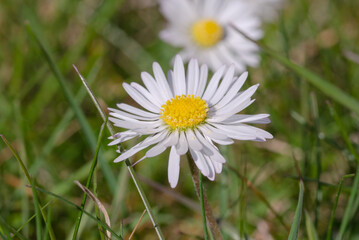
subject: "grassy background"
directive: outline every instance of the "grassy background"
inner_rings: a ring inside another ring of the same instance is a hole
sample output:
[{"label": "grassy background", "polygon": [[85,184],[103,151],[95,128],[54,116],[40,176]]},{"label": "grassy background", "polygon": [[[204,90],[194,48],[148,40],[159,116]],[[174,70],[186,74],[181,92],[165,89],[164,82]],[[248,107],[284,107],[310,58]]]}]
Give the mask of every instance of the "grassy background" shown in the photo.
[{"label": "grassy background", "polygon": [[[0,131],[17,151],[37,186],[59,195],[77,205],[81,204],[83,193],[72,181],[77,179],[84,184],[89,174],[102,121],[71,64],[76,65],[88,81],[103,108],[122,102],[133,103],[121,86],[122,82],[140,82],[140,71],[151,71],[152,61],[158,61],[166,72],[171,66],[171,59],[178,50],[162,42],[157,36],[165,24],[154,1],[120,1],[116,0],[96,1],[5,0],[0,2]],[[339,183],[344,175],[355,173],[358,166],[359,116],[335,100],[321,89],[312,85],[299,73],[283,66],[263,51],[261,66],[250,70],[246,87],[256,83],[262,84],[254,97],[258,100],[245,113],[270,113],[272,122],[264,127],[276,137],[266,143],[239,142],[228,148],[220,149],[228,158],[228,163],[215,182],[205,181],[206,192],[222,227],[225,239],[234,239],[240,235],[258,239],[287,239],[298,201],[298,178],[294,158],[298,163],[304,182],[304,208],[309,214],[301,219],[299,239],[313,239],[310,222],[320,239],[325,239]],[[314,0],[287,1],[279,17],[272,23],[263,25],[266,33],[261,42],[275,51],[277,55],[286,57],[357,99],[359,88],[359,20],[359,2],[355,0],[336,1]],[[59,199],[39,192],[37,201],[31,190],[25,186],[29,182],[7,145],[0,141],[0,239],[5,239],[22,226],[16,239],[50,239],[43,218],[33,218],[38,201],[42,206],[46,205],[44,211],[57,239],[71,239],[79,211]],[[203,236],[202,221],[187,162],[183,158],[179,183],[176,189],[170,191],[167,179],[167,152],[160,156],[144,161],[135,167],[136,172],[143,177],[141,183],[167,239],[194,239]],[[112,230],[127,239],[139,220],[144,207],[123,163],[115,164],[111,161],[116,157],[115,148],[107,146],[109,133],[105,130],[92,189],[110,214]],[[358,199],[357,189],[352,188],[354,177],[344,180],[334,219],[333,236],[337,235],[344,220],[349,219],[344,239],[359,239]],[[100,232],[95,221],[84,215],[81,223],[79,239],[100,239]],[[134,234],[134,239],[155,239],[156,234],[146,214]],[[31,31],[35,33],[50,53],[59,71],[56,77]],[[70,93],[76,97],[75,104],[81,112],[76,114],[59,82],[59,77],[63,79]],[[353,218],[345,214],[351,192],[354,204],[350,210]],[[85,209],[95,216],[94,204],[88,199]],[[336,121],[327,103],[328,99],[338,116]],[[130,160],[135,161],[144,154],[140,153]],[[124,148],[132,146],[135,142],[130,141]],[[81,113],[86,117],[81,122]]]}]

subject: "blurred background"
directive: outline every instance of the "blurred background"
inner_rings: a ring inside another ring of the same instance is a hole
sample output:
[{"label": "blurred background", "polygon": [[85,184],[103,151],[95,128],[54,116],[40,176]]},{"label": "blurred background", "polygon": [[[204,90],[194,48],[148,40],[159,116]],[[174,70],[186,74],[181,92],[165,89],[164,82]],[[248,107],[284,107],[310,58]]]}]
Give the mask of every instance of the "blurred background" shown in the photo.
[{"label": "blurred background", "polygon": [[[129,1],[111,0],[56,1],[46,0],[1,0],[0,5],[0,132],[16,150],[39,187],[55,193],[79,206],[84,193],[72,182],[77,179],[84,185],[90,170],[102,121],[100,116],[72,66],[74,64],[84,76],[104,109],[121,102],[135,104],[122,87],[123,82],[140,82],[140,71],[151,71],[153,61],[159,62],[165,72],[172,67],[171,59],[180,50],[167,45],[157,37],[166,24],[155,0],[133,0]],[[309,239],[308,224],[314,226],[320,239],[325,238],[339,183],[344,175],[355,173],[358,163],[355,158],[359,142],[359,116],[331,99],[296,73],[285,67],[263,52],[260,66],[249,70],[249,76],[245,88],[260,82],[260,87],[254,96],[257,100],[245,113],[270,113],[272,123],[261,127],[274,134],[274,139],[264,143],[240,142],[220,150],[230,159],[213,183],[205,179],[205,188],[211,205],[223,230],[224,239],[238,239],[242,235],[252,239],[287,239],[298,201],[298,174],[295,166],[297,161],[304,183],[305,189],[302,221],[300,227],[300,239]],[[283,56],[315,73],[357,99],[359,90],[359,0],[334,1],[316,0],[285,1],[275,21],[263,25],[265,34],[261,42]],[[167,239],[202,239],[203,231],[199,202],[195,194],[187,161],[182,158],[179,185],[171,190],[167,180],[168,151],[161,155],[135,165],[135,170],[141,177],[141,183]],[[110,133],[105,130],[94,178],[95,185],[90,188],[104,205],[110,216],[112,229],[127,240],[145,208],[130,178],[124,163],[113,164],[117,148],[108,146]],[[33,195],[25,175],[7,145],[0,141],[0,239],[6,239],[6,232],[18,231],[26,239],[37,239]],[[61,200],[39,192],[39,198],[57,239],[71,239],[79,210]],[[354,178],[349,176],[344,181],[334,218],[333,231],[334,237],[338,231],[344,215]],[[77,239],[102,239],[96,222],[84,215]],[[132,239],[156,239],[157,237],[149,218],[145,214]],[[359,239],[359,214],[355,214],[348,224],[347,239]],[[81,112],[75,114],[67,94],[74,96],[76,105]],[[92,200],[87,200],[86,210],[96,216]],[[330,112],[328,100],[340,119],[338,123]],[[136,144],[134,140],[122,145],[126,149]],[[134,162],[144,155],[140,152],[130,160]],[[48,51],[53,62],[45,56],[41,47]],[[43,222],[43,239],[49,239]],[[66,85],[67,93],[59,81]],[[43,45],[39,45],[34,34]],[[85,116],[81,121],[78,114]]]}]

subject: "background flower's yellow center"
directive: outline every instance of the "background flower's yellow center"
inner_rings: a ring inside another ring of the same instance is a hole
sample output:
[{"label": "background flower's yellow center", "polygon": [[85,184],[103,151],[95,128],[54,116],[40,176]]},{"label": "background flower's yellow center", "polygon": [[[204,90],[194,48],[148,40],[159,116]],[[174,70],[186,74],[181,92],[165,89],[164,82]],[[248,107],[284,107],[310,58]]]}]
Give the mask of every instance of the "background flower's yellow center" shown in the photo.
[{"label": "background flower's yellow center", "polygon": [[176,96],[170,100],[168,100],[165,104],[161,106],[161,114],[160,118],[173,129],[180,128],[184,128],[193,127],[198,125],[204,121],[207,115],[208,107],[207,103],[199,97],[194,97],[194,95],[184,95],[180,96]]},{"label": "background flower's yellow center", "polygon": [[195,42],[199,45],[203,47],[209,47],[214,45],[223,38],[223,29],[219,24],[212,20],[208,19],[204,19],[197,22],[192,26],[192,36]]}]

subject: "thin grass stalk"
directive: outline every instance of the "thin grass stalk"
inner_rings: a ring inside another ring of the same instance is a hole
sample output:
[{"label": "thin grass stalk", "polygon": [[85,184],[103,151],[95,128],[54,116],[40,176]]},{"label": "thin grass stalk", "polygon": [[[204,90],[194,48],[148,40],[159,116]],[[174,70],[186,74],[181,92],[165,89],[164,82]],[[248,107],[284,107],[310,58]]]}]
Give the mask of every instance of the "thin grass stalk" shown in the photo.
[{"label": "thin grass stalk", "polygon": [[[50,225],[51,224],[52,210],[51,206],[49,206],[47,213],[47,221]],[[49,233],[48,228],[46,228],[43,235],[43,240],[47,240],[49,235]]]},{"label": "thin grass stalk", "polygon": [[202,218],[203,224],[204,236],[205,240],[207,240],[209,239],[208,234],[207,225],[205,209],[204,201],[203,190],[203,178],[201,173],[199,171],[199,178],[200,196],[200,201],[202,212]]},{"label": "thin grass stalk", "polygon": [[[48,191],[45,189],[35,186],[28,185],[28,187],[33,188],[34,188],[38,191],[42,192],[55,198],[60,200],[65,203],[66,203],[71,206],[78,210],[81,210],[81,206],[79,206],[72,202],[52,192]],[[98,219],[85,210],[83,210],[83,213],[89,217],[91,219],[99,224],[103,227],[110,232],[111,232],[112,236],[117,237],[115,238],[120,239],[122,240],[122,237],[118,236],[116,232],[112,230],[109,226]]]},{"label": "thin grass stalk", "polygon": [[278,220],[285,229],[289,232],[290,230],[283,218],[271,205],[270,203],[265,197],[247,178],[241,174],[233,167],[229,165],[228,168],[230,170],[238,176],[242,181],[246,183],[246,184],[251,190],[260,200],[264,202],[267,207],[268,207]]},{"label": "thin grass stalk", "polygon": [[[92,163],[89,174],[86,184],[86,188],[89,188],[91,183],[93,174],[97,165],[98,159],[98,155],[100,148],[103,136],[104,131],[104,127],[107,123],[108,119],[107,117],[105,121],[101,126],[97,144],[96,150]],[[75,240],[77,236],[77,235],[80,225],[83,213],[84,212],[80,211],[77,219],[77,223],[76,223],[72,239]],[[85,205],[87,197],[87,193],[85,192],[84,191],[83,201],[82,199],[81,207],[83,210]]]},{"label": "thin grass stalk", "polygon": [[[19,227],[16,231],[19,232],[28,224],[36,217],[36,214],[32,215],[24,224],[23,222],[23,225]],[[50,200],[50,201],[43,206],[42,206],[41,210],[44,210],[46,207],[50,206],[51,202],[52,204],[52,200]]]},{"label": "thin grass stalk", "polygon": [[[204,191],[203,194],[203,199],[205,210],[205,215],[215,239],[222,240],[223,238],[222,236],[218,225],[216,219],[210,206],[206,195]],[[192,176],[192,178],[197,196],[201,202],[200,191],[200,187],[199,172],[197,167],[195,166],[194,161],[192,157],[188,152],[187,154],[187,158],[190,168]]]},{"label": "thin grass stalk", "polygon": [[[96,146],[96,137],[87,121],[85,116],[77,102],[75,98],[66,84],[65,80],[63,76],[55,63],[54,59],[49,50],[30,24],[29,22],[26,22],[26,28],[29,34],[36,42],[39,46],[50,68],[58,81],[65,96],[70,105],[74,112],[80,124],[85,135],[89,145],[92,151],[95,152]],[[115,191],[116,181],[114,176],[111,170],[106,162],[102,161],[100,157],[99,161],[101,165],[101,168],[113,194]]]},{"label": "thin grass stalk", "polygon": [[339,183],[337,191],[336,196],[333,207],[331,214],[331,215],[328,228],[326,240],[331,240],[332,238],[332,230],[334,222],[335,214],[335,213],[337,206],[339,198],[342,188],[342,186],[344,179],[348,178],[353,177],[356,175],[354,174],[347,174],[341,178],[340,183]]},{"label": "thin grass stalk", "polygon": [[[157,234],[160,239],[164,239],[164,237],[161,230],[159,225],[153,214],[152,209],[146,196],[133,169],[129,160],[130,159],[125,159],[125,163],[132,179],[143,202],[146,209]],[[97,99],[91,90],[86,81],[83,77],[79,72],[75,65],[73,65],[74,68],[78,74],[81,80],[89,94],[91,98],[99,113],[105,122],[106,116],[97,100]],[[111,135],[115,135],[115,132],[112,125],[108,121],[106,125]],[[119,150],[121,149],[120,145],[117,145],[117,146]]]},{"label": "thin grass stalk", "polygon": [[[47,222],[45,212],[43,211],[39,201],[38,202],[38,197],[37,193],[35,189],[32,189],[34,200],[36,216],[37,225],[41,220],[41,215],[47,227],[48,228],[50,237],[52,240],[56,239],[51,225]],[[0,134],[0,136],[11,151],[12,153],[19,163],[21,168],[26,176],[27,179],[30,185],[34,184],[34,182],[30,176],[30,175],[25,165],[16,151],[2,134]],[[40,232],[40,239],[41,237],[41,230]],[[39,230],[40,229],[37,229],[37,234]]]},{"label": "thin grass stalk", "polygon": [[[247,187],[245,183],[242,178],[240,189],[239,200],[239,207],[240,205],[239,212],[240,210],[239,215],[240,216],[239,223],[239,229],[240,237],[244,239],[246,238],[245,230],[246,208],[246,197]],[[242,159],[244,160],[242,166],[244,167],[240,168],[243,170],[243,175],[246,179],[246,171],[247,163],[246,159]]]},{"label": "thin grass stalk", "polygon": [[[93,178],[94,176],[93,185],[93,191],[96,196],[97,194],[97,168],[95,168],[94,174]],[[104,234],[104,230],[102,228],[100,224],[97,224],[99,232],[99,233],[101,240],[105,240]],[[100,215],[99,210],[96,204],[95,205],[95,210],[96,216],[99,220],[100,219]],[[121,235],[120,235],[121,237],[123,236]]]},{"label": "thin grass stalk", "polygon": [[[8,232],[10,232],[14,235],[21,240],[26,240],[26,238],[14,228],[11,226],[0,216],[0,226],[3,226],[3,229],[6,231],[5,234],[8,235],[9,239],[13,239],[12,238]],[[4,239],[6,239],[5,237]]]},{"label": "thin grass stalk", "polygon": [[317,186],[315,198],[315,213],[314,224],[317,229],[318,227],[318,221],[320,217],[319,214],[322,193],[320,179],[321,173],[322,171],[321,158],[320,137],[319,139],[320,125],[318,107],[317,100],[315,95],[312,91],[311,96],[312,108],[312,112],[314,119],[315,137],[314,152],[316,164],[317,184]]},{"label": "thin grass stalk", "polygon": [[339,232],[337,239],[341,239],[343,238],[348,226],[351,219],[352,219],[354,215],[357,211],[359,206],[355,204],[355,199],[357,198],[359,190],[359,156],[353,145],[350,140],[344,126],[341,121],[340,118],[332,105],[328,102],[329,109],[337,125],[348,148],[351,153],[355,158],[357,162],[357,169],[355,175],[354,181],[347,205],[345,211],[340,227]]}]

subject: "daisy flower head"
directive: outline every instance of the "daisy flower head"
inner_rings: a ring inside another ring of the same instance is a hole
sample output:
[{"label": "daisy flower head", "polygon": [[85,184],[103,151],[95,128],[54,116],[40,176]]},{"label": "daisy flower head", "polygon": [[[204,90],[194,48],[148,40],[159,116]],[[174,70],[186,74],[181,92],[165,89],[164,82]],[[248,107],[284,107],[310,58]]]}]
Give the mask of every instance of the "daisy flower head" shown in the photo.
[{"label": "daisy flower head", "polygon": [[180,54],[185,62],[192,58],[197,58],[199,62],[207,64],[213,71],[219,68],[223,64],[234,64],[237,73],[244,71],[247,66],[255,67],[259,64],[260,58],[258,54],[259,49],[257,45],[246,38],[230,25],[232,25],[251,38],[257,40],[261,38],[263,34],[261,27],[261,19],[257,14],[257,9],[251,4],[252,0],[160,0],[160,10],[168,22],[167,27],[160,32],[160,38],[171,45],[182,48]]},{"label": "daisy flower head", "polygon": [[190,60],[186,72],[181,58],[178,54],[175,59],[173,71],[169,70],[167,79],[158,63],[153,64],[154,77],[145,71],[140,75],[145,86],[135,83],[124,83],[123,86],[126,91],[144,110],[122,103],[117,105],[118,109],[110,108],[110,120],[118,127],[128,129],[127,131],[120,132],[111,137],[113,141],[109,145],[114,145],[142,135],[149,135],[145,139],[126,151],[121,153],[114,161],[119,162],[124,160],[144,149],[152,146],[139,161],[159,155],[170,147],[168,167],[168,179],[172,189],[177,185],[180,171],[180,156],[189,152],[201,173],[213,181],[216,173],[222,172],[222,164],[226,161],[217,148],[216,144],[228,145],[233,143],[233,140],[243,140],[262,141],[273,138],[271,134],[261,129],[248,125],[247,123],[265,124],[270,122],[268,114],[247,115],[237,114],[254,102],[252,96],[258,87],[258,84],[241,91],[242,86],[247,78],[247,73],[235,77],[235,66],[233,65],[227,68],[223,66],[216,71],[207,84],[208,70],[207,65],[199,66],[197,59]]}]

